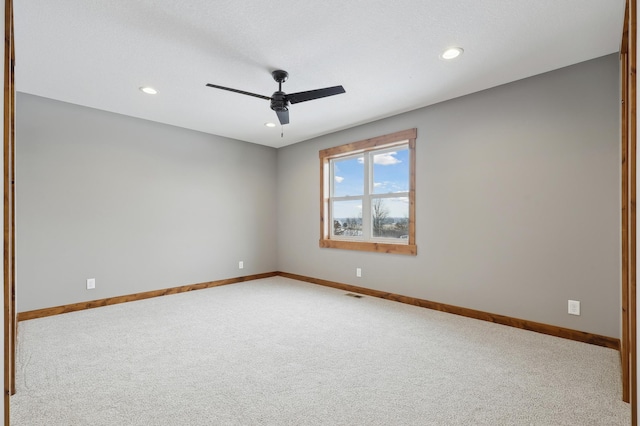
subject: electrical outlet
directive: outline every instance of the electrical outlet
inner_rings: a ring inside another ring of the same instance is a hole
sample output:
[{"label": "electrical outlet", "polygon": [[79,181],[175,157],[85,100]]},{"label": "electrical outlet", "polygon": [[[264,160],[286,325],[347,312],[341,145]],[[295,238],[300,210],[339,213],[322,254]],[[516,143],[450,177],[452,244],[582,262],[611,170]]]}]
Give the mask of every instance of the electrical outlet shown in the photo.
[{"label": "electrical outlet", "polygon": [[88,290],[93,289],[95,289],[96,284],[96,280],[95,278],[91,278],[86,280],[86,287]]},{"label": "electrical outlet", "polygon": [[362,272],[361,268],[356,268],[356,277],[362,277]]},{"label": "electrical outlet", "polygon": [[243,261],[239,261],[238,266],[239,269],[243,269],[244,267],[244,263]]},{"label": "electrical outlet", "polygon": [[570,300],[568,302],[568,313],[572,315],[580,315],[580,301]]}]

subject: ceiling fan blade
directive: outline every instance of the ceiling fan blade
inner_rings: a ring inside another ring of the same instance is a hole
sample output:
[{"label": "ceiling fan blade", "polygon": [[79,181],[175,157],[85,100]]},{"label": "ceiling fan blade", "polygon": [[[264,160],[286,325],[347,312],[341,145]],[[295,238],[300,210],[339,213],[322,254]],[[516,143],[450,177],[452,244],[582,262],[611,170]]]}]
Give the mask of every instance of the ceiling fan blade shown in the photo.
[{"label": "ceiling fan blade", "polygon": [[345,93],[345,89],[341,86],[335,86],[326,88],[294,93],[286,95],[288,101],[292,104],[321,98],[335,95]]},{"label": "ceiling fan blade", "polygon": [[236,89],[210,84],[206,84],[206,86],[210,87],[229,91],[237,93],[251,96],[267,100],[271,100],[271,97],[261,95]]},{"label": "ceiling fan blade", "polygon": [[289,111],[287,110],[278,110],[280,111],[276,111],[276,113],[280,122],[281,125],[289,124]]}]

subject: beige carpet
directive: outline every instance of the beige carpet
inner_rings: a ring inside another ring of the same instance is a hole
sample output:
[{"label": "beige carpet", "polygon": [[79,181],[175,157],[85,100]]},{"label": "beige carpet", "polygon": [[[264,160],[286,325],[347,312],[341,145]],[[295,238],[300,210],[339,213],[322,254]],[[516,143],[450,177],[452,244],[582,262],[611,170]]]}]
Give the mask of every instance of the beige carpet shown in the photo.
[{"label": "beige carpet", "polygon": [[612,350],[379,299],[347,297],[345,292],[277,277],[34,320],[19,323],[17,393],[11,400],[12,426],[131,425],[595,425],[630,425],[630,407],[621,401],[619,353]]}]

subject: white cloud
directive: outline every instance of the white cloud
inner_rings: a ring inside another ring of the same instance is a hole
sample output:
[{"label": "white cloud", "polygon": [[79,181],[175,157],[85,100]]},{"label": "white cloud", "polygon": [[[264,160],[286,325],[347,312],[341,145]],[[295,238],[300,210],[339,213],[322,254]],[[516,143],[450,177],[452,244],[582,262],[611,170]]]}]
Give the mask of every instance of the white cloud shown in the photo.
[{"label": "white cloud", "polygon": [[374,156],[374,162],[375,164],[384,165],[392,165],[401,163],[401,160],[400,160],[393,156],[397,155],[397,152],[389,152],[382,154],[378,154]]},{"label": "white cloud", "polygon": [[374,187],[379,187],[383,185],[383,183],[379,182],[374,182]]},{"label": "white cloud", "polygon": [[341,183],[344,179],[344,177],[339,176],[335,176],[335,178],[334,178],[337,183]]},{"label": "white cloud", "polygon": [[[401,163],[402,161],[393,156],[397,155],[397,152],[389,152],[387,153],[374,155],[374,164],[385,165],[392,165]],[[362,157],[357,158],[358,163],[363,164],[365,159]]]}]

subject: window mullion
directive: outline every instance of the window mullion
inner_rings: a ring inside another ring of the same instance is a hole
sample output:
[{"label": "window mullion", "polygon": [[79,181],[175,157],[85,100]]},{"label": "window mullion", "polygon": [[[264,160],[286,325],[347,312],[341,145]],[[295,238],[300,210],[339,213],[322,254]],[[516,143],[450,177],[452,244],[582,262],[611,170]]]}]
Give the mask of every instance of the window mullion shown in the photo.
[{"label": "window mullion", "polygon": [[332,196],[331,201],[343,201],[358,200],[362,199],[362,196],[339,196],[335,197],[333,197]]},{"label": "window mullion", "polygon": [[374,194],[373,193],[372,198],[383,198],[381,199],[389,198],[406,197],[410,196],[408,191],[404,191],[402,192],[396,192],[388,193]]},{"label": "window mullion", "polygon": [[335,177],[334,164],[332,160],[329,163],[329,174],[330,172],[329,181],[329,199],[333,199],[335,190],[334,191],[335,181]]},{"label": "window mullion", "polygon": [[371,221],[371,188],[372,186],[370,174],[372,169],[371,164],[371,154],[368,152],[363,156],[364,160],[364,190],[362,206],[362,212],[363,234],[366,240],[370,240],[372,236],[371,229],[372,228]]}]

